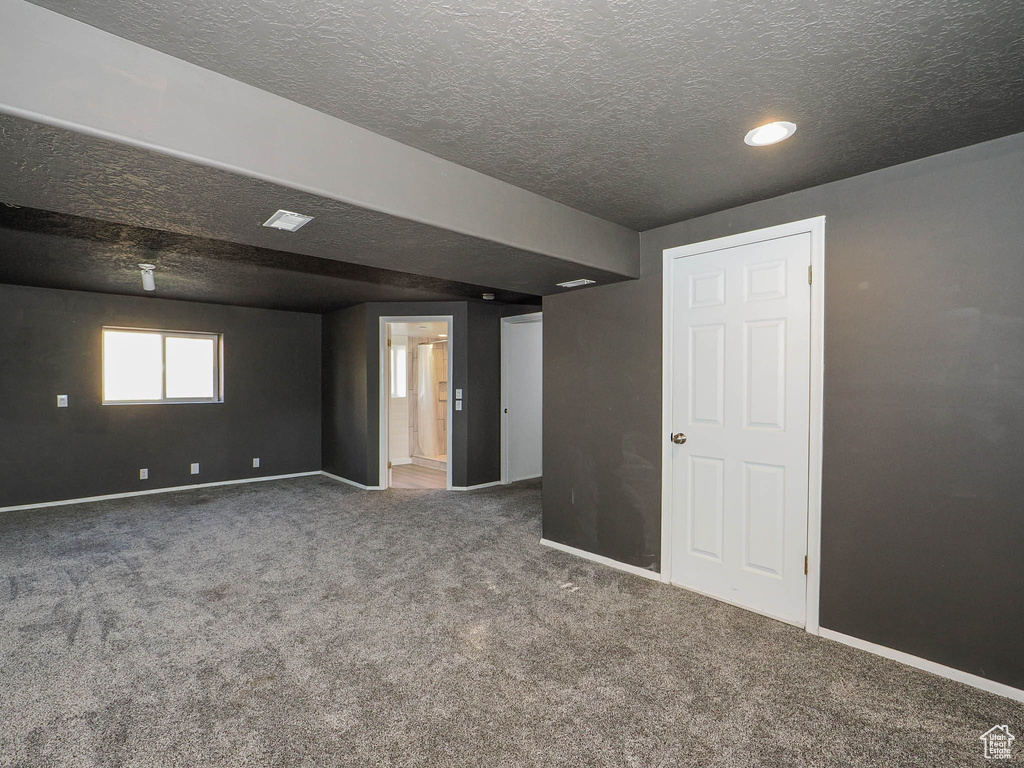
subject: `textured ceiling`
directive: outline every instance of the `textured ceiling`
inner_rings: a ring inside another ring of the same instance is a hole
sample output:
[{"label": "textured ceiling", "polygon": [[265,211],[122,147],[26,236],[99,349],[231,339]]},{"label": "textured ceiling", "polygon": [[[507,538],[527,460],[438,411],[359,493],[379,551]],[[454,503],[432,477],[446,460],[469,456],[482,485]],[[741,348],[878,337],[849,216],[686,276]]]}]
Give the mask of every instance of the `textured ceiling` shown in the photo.
[{"label": "textured ceiling", "polygon": [[[323,312],[369,301],[411,301],[480,300],[481,287],[260,248],[0,204],[0,283],[232,304],[298,311]],[[139,263],[155,263],[157,290],[149,295],[142,290]],[[498,291],[497,300],[517,303],[538,301],[532,296]]]},{"label": "textured ceiling", "polygon": [[[557,283],[584,276],[602,284],[625,279],[617,275],[357,207],[141,149],[0,114],[0,202],[146,228],[402,272],[522,295],[543,295],[560,291]],[[278,208],[306,213],[316,218],[295,234],[260,226]]]},{"label": "textured ceiling", "polygon": [[[780,0],[755,4],[746,0],[601,0],[583,3],[572,0],[448,0],[395,2],[315,0],[35,0],[38,4],[134,41],[248,83],[583,210],[640,230],[1024,130],[1024,17],[1019,0]],[[740,141],[749,128],[774,118],[796,121],[800,128],[792,140],[772,148],[750,149]]]}]

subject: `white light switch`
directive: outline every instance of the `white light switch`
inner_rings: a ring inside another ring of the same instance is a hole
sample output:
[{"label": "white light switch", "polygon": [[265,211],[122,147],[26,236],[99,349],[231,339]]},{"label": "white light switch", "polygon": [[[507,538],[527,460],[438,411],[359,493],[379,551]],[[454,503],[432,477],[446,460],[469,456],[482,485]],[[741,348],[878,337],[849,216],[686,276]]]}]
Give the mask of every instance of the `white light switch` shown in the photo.
[{"label": "white light switch", "polygon": [[455,389],[455,399],[458,400],[462,399],[463,395],[462,394],[462,389]]},{"label": "white light switch", "polygon": [[463,408],[463,404],[461,400],[457,400],[455,403],[455,409],[460,412]]},{"label": "white light switch", "polygon": [[140,480],[148,479],[149,475],[148,474],[148,468],[143,468],[139,470],[139,476]]},{"label": "white light switch", "polygon": [[260,459],[258,458],[253,458],[252,463],[253,468],[259,468],[260,466]]},{"label": "white light switch", "polygon": [[57,395],[57,407],[64,408],[68,407],[68,395]]},{"label": "white light switch", "polygon": [[192,463],[191,466],[191,474],[195,475],[199,474],[200,470],[200,466],[199,463]]}]

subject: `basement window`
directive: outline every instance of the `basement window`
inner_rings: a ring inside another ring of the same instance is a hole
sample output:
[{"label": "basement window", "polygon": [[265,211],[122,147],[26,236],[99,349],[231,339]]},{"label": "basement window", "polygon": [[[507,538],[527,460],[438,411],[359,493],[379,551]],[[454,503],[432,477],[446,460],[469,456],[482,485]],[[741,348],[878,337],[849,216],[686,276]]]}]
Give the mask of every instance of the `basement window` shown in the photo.
[{"label": "basement window", "polygon": [[124,328],[104,327],[102,331],[102,404],[189,403],[208,403],[223,402],[222,352],[222,338],[220,334]]}]

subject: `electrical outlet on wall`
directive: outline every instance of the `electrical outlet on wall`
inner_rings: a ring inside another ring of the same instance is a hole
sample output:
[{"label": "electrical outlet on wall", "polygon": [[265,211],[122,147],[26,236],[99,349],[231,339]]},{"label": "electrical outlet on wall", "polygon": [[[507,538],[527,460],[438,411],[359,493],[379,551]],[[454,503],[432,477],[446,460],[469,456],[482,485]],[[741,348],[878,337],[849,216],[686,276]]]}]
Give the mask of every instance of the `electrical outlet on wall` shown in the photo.
[{"label": "electrical outlet on wall", "polygon": [[459,411],[463,410],[463,403],[460,399],[455,402],[455,408],[458,412]]},{"label": "electrical outlet on wall", "polygon": [[57,395],[57,408],[64,408],[68,407],[68,395]]},{"label": "electrical outlet on wall", "polygon": [[200,467],[199,463],[192,463],[191,466],[191,474],[196,475],[198,475],[200,471]]},{"label": "electrical outlet on wall", "polygon": [[256,457],[258,458],[253,458],[252,463],[253,468],[259,468],[260,466],[260,458]]},{"label": "electrical outlet on wall", "polygon": [[141,468],[139,471],[139,480],[144,480],[149,479],[148,468]]}]

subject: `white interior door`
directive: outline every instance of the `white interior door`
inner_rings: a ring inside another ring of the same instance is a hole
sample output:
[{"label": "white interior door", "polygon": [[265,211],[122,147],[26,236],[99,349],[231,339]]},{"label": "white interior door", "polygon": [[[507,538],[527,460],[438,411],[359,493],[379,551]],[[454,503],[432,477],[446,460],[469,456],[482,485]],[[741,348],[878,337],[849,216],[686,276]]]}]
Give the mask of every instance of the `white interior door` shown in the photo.
[{"label": "white interior door", "polygon": [[671,374],[671,432],[685,434],[686,441],[671,448],[671,578],[672,582],[803,627],[806,609],[805,556],[807,552],[811,293],[808,277],[811,260],[811,233],[803,233],[672,259]]},{"label": "white interior door", "polygon": [[502,373],[504,410],[503,419],[504,427],[505,483],[542,476],[542,322],[539,315],[531,315],[526,318],[508,318],[503,321],[502,346]]}]

